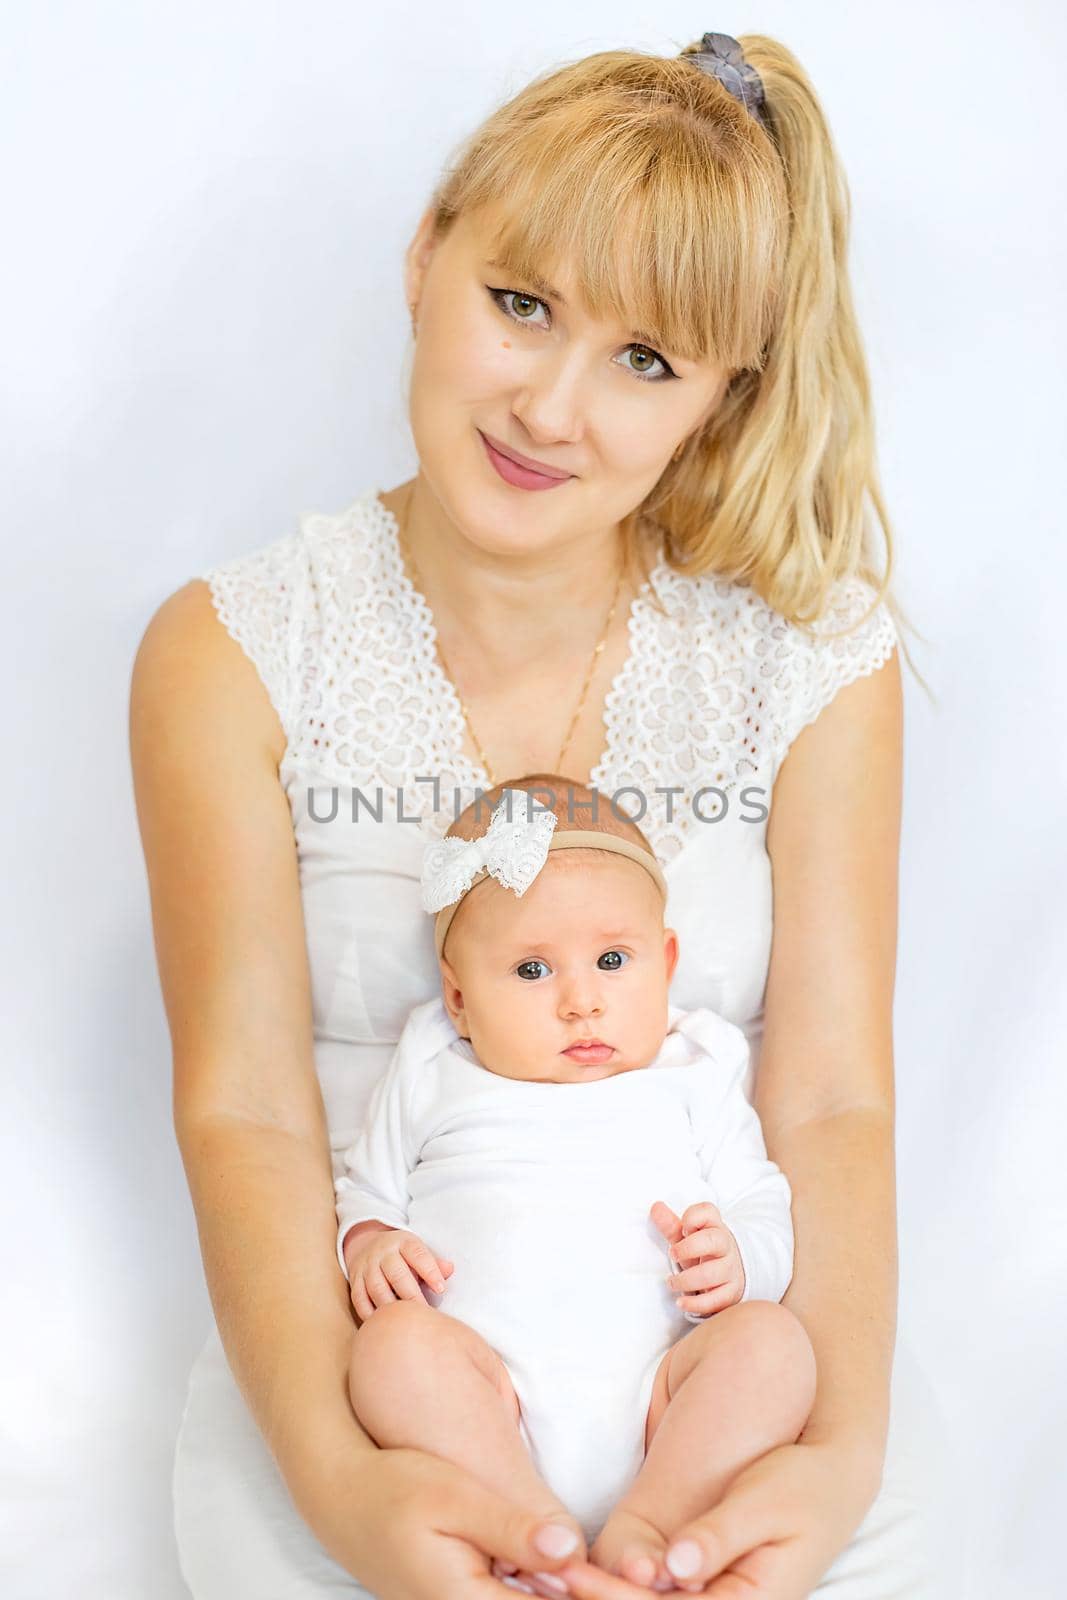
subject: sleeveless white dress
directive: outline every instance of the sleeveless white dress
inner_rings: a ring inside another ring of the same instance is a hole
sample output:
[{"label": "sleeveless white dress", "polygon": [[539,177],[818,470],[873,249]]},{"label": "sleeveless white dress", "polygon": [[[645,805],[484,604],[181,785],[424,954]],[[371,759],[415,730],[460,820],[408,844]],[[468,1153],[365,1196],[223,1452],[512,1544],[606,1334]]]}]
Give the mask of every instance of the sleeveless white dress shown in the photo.
[{"label": "sleeveless white dress", "polygon": [[[457,697],[435,654],[433,616],[402,568],[395,519],[373,490],[336,515],[307,514],[291,534],[204,573],[220,620],[253,661],[288,739],[279,771],[294,821],[311,980],[316,1066],[323,1093],[336,1181],[411,1009],[440,992],[431,920],[420,905],[421,852],[490,781],[463,751],[465,726]],[[846,640],[823,639],[867,611],[874,592],[858,578],[842,582],[814,640],[772,610],[749,588],[713,577],[683,577],[660,560],[631,604],[628,655],[609,691],[604,711],[605,747],[591,778],[603,800],[636,817],[660,861],[669,885],[667,916],[681,947],[669,998],[678,1008],[709,1008],[743,1029],[751,1050],[744,1088],[750,1098],[757,1073],[772,930],[772,879],[764,838],[774,779],[792,741],[846,683],[883,666],[897,642],[892,618],[883,604]],[[175,1528],[181,1568],[194,1600],[317,1600],[370,1594],[329,1556],[299,1515],[237,1387],[214,1325],[192,1370],[174,1463]],[[929,1600],[943,1593],[932,1575],[930,1515],[939,1483],[941,1423],[929,1385],[905,1338],[897,1337],[889,1442],[880,1494],[854,1537],[814,1592],[823,1600]]]}]

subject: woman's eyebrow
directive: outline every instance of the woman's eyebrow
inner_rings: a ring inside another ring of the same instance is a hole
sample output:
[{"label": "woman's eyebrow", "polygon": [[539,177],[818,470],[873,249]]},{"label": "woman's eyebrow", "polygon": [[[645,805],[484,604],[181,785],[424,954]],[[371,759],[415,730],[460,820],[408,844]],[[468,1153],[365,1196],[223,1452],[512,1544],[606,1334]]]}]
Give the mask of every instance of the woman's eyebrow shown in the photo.
[{"label": "woman's eyebrow", "polygon": [[[519,275],[527,279],[538,292],[544,294],[546,298],[555,298],[561,306],[567,308],[567,302],[563,295],[538,274],[533,272]],[[493,259],[487,262],[489,267],[505,272],[516,270],[509,263]]]},{"label": "woman's eyebrow", "polygon": [[[561,293],[538,274],[532,272],[524,275],[538,294],[548,299],[553,299],[566,310],[568,303]],[[642,330],[631,330],[631,337],[634,341],[654,347],[657,342],[654,336]],[[509,263],[490,259],[486,264],[491,268],[504,272],[513,270]]]}]

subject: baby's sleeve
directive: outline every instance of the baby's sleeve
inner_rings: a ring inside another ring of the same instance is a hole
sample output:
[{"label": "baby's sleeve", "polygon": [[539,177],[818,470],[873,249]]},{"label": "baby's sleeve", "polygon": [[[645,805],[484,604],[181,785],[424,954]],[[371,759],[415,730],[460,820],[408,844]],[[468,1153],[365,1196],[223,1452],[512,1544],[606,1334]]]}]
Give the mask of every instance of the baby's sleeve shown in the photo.
[{"label": "baby's sleeve", "polygon": [[335,1182],[336,1212],[339,1225],[336,1244],[338,1260],[347,1281],[348,1273],[343,1251],[344,1236],[355,1223],[375,1219],[395,1228],[407,1227],[409,1196],[408,1178],[418,1159],[409,1094],[410,1074],[407,1070],[407,1058],[401,1041],[373,1091],[363,1128],[353,1143],[343,1152],[344,1172]]},{"label": "baby's sleeve", "polygon": [[[732,1028],[732,1046],[718,1061],[703,1064],[705,1086],[713,1091],[701,1096],[701,1139],[698,1152],[702,1173],[725,1223],[737,1240],[746,1279],[742,1300],[781,1300],[792,1278],[794,1249],[790,1187],[784,1173],[768,1156],[759,1118],[742,1087],[749,1057],[749,1045],[741,1029]],[[686,1313],[687,1320],[704,1320],[698,1313]]]}]

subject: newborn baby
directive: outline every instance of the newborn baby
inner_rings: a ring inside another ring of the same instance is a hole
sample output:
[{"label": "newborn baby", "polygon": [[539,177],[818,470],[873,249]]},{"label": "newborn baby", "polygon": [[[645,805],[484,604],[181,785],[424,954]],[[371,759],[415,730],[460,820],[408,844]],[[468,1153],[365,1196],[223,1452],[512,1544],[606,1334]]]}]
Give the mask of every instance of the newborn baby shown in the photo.
[{"label": "newborn baby", "polygon": [[[425,852],[422,892],[434,923],[443,994],[412,1011],[337,1183],[338,1253],[358,1319],[348,1383],[355,1413],[381,1447],[414,1447],[452,1460],[523,1507],[580,1530],[592,1561],[650,1589],[675,1587],[663,1557],[673,1531],[716,1502],[729,1480],[752,1459],[799,1436],[814,1398],[814,1355],[802,1324],[780,1302],[792,1276],[793,1242],[788,1181],[767,1155],[758,1118],[741,1087],[749,1054],[744,1032],[707,1008],[684,1012],[667,998],[679,943],[664,921],[667,884],[640,828],[614,816],[576,831],[564,803],[542,806],[529,779],[490,791]],[[558,1593],[559,1579],[520,1573],[513,1586]]]}]

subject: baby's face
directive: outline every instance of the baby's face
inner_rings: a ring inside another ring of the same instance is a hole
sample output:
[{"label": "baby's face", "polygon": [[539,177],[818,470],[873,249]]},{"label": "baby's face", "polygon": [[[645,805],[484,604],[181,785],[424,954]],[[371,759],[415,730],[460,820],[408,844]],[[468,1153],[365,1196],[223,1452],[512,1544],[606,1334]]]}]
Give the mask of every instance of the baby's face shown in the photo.
[{"label": "baby's face", "polygon": [[[444,1001],[460,1036],[468,1037],[481,1064],[499,1075],[530,1081],[571,1082],[602,1078],[647,1066],[659,1051],[668,1027],[668,990],[679,952],[675,932],[663,926],[663,899],[653,879],[637,864],[603,851],[552,851],[529,889],[520,898],[490,877],[477,884],[461,905],[449,929],[442,966]],[[574,1048],[589,1039],[600,1041],[600,1048]]]}]

